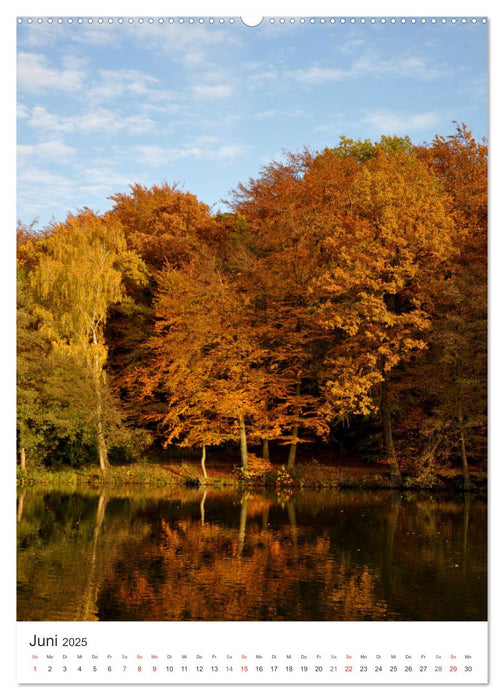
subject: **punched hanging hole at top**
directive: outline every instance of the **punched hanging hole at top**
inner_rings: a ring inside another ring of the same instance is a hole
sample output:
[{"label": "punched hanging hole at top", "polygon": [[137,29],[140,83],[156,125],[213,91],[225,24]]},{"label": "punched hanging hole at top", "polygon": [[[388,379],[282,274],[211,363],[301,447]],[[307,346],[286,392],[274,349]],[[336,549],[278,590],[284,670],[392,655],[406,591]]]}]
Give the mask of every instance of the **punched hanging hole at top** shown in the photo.
[{"label": "punched hanging hole at top", "polygon": [[247,26],[250,27],[255,27],[259,25],[262,21],[264,17],[241,17],[242,22]]}]

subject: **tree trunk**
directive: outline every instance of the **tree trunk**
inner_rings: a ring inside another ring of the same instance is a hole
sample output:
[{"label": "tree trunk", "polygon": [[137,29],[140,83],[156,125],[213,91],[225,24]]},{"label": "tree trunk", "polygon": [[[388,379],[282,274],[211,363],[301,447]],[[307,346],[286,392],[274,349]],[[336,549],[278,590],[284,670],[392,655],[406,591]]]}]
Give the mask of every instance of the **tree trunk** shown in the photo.
[{"label": "tree trunk", "polygon": [[97,444],[100,469],[103,475],[105,474],[110,465],[103,427],[102,417],[103,413],[103,399],[101,383],[101,371],[95,368],[94,375],[95,390],[97,406]]},{"label": "tree trunk", "polygon": [[460,382],[457,382],[457,418],[459,426],[459,430],[462,462],[464,482],[464,490],[470,490],[471,486],[467,458],[465,440],[465,434],[463,420],[462,404],[461,395]]},{"label": "tree trunk", "polygon": [[205,488],[203,492],[202,498],[200,502],[200,507],[201,523],[202,527],[205,523],[205,503],[207,495],[207,489]]},{"label": "tree trunk", "polygon": [[206,446],[204,443],[202,446],[201,467],[203,474],[204,479],[206,480],[207,478],[206,465],[205,467],[206,461]]},{"label": "tree trunk", "polygon": [[[292,429],[292,442],[291,442],[288,456],[287,469],[290,474],[293,469],[295,465],[296,455],[298,440],[299,428],[298,424],[295,424]],[[299,378],[296,383],[296,388],[295,393],[296,397],[299,397],[301,393],[301,381]]]},{"label": "tree trunk", "polygon": [[297,529],[296,516],[294,503],[291,499],[286,505],[287,509],[288,517],[289,522],[294,554],[294,561],[297,561],[298,555],[298,536]]},{"label": "tree trunk", "polygon": [[268,461],[270,461],[269,445],[269,440],[267,439],[263,439],[262,442],[262,458]]},{"label": "tree trunk", "polygon": [[103,425],[103,394],[102,389],[103,365],[100,360],[98,343],[96,334],[93,330],[93,342],[94,352],[91,358],[90,363],[96,398],[96,416],[97,446],[100,470],[103,476],[110,466]]},{"label": "tree trunk", "polygon": [[471,487],[470,479],[467,460],[464,432],[461,427],[460,433],[461,453],[463,470],[464,482],[464,490],[469,490]]},{"label": "tree trunk", "polygon": [[394,547],[395,539],[398,527],[402,500],[402,493],[399,491],[391,491],[389,496],[388,513],[386,520],[385,531],[383,546],[380,548],[382,553],[381,582],[384,591],[389,595],[391,590],[391,582],[395,580],[393,575],[394,553]]},{"label": "tree trunk", "polygon": [[94,538],[97,539],[104,520],[106,508],[108,502],[108,498],[105,491],[100,494],[98,503],[94,529]]},{"label": "tree trunk", "polygon": [[467,491],[464,495],[464,517],[463,540],[463,544],[462,548],[463,554],[463,570],[465,573],[467,569],[468,549],[469,522],[470,509],[471,501],[471,495]]},{"label": "tree trunk", "polygon": [[88,571],[86,584],[83,597],[82,608],[78,619],[85,621],[96,620],[96,615],[95,605],[99,587],[97,577],[98,579],[97,565],[98,543],[101,529],[104,521],[108,498],[107,494],[104,490],[99,496],[93,532],[93,540],[90,560],[87,570]]},{"label": "tree trunk", "polygon": [[102,424],[101,420],[98,420],[97,427],[97,442],[99,462],[100,469],[103,475],[105,474],[110,465],[103,430]]},{"label": "tree trunk", "polygon": [[25,447],[21,447],[20,450],[20,468],[22,472],[26,473],[27,469],[26,464],[26,451]]},{"label": "tree trunk", "polygon": [[287,464],[287,469],[289,473],[294,469],[296,456],[297,446],[298,433],[299,429],[298,425],[295,425],[292,430],[292,441],[290,445]]},{"label": "tree trunk", "polygon": [[247,518],[248,502],[247,496],[244,496],[241,503],[240,516],[239,534],[238,539],[238,545],[237,556],[241,557],[243,550],[245,541],[246,527]]},{"label": "tree trunk", "polygon": [[19,495],[18,499],[17,512],[17,523],[21,522],[22,517],[23,513],[24,502],[26,491],[22,491]]},{"label": "tree trunk", "polygon": [[381,386],[381,410],[384,434],[387,459],[390,466],[390,483],[392,488],[396,488],[402,486],[402,480],[396,455],[393,437],[392,429],[391,412],[388,395],[388,383],[387,379],[383,379]]},{"label": "tree trunk", "polygon": [[245,423],[243,415],[240,415],[239,418],[240,442],[241,464],[242,469],[245,473],[248,469],[248,456],[247,441]]}]

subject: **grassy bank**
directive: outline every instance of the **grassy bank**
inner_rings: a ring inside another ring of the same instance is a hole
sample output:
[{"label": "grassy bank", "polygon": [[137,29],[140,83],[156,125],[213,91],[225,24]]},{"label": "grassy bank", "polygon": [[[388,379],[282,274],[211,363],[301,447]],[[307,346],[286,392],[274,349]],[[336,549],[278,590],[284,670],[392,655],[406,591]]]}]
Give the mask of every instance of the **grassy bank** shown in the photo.
[{"label": "grassy bank", "polygon": [[[76,468],[44,469],[34,469],[17,473],[18,486],[43,485],[55,487],[61,486],[77,488],[86,485],[134,485],[152,487],[167,485],[190,486],[208,485],[219,487],[244,485],[248,488],[260,488],[269,487],[280,489],[310,488],[314,489],[325,488],[337,489],[348,488],[373,489],[389,489],[390,484],[386,465],[367,465],[356,463],[329,465],[314,461],[299,465],[290,473],[282,466],[277,466],[269,472],[251,471],[245,478],[238,468],[230,464],[208,465],[207,470],[207,480],[203,479],[199,463],[195,461],[178,460],[171,463],[144,462],[134,464],[113,466],[103,475],[95,465]],[[440,490],[451,490],[458,491],[463,489],[463,478],[457,469],[446,469],[435,472],[424,472],[418,475],[403,473],[403,485],[405,489]],[[486,490],[486,474],[481,470],[474,469],[471,475],[474,490]]]}]

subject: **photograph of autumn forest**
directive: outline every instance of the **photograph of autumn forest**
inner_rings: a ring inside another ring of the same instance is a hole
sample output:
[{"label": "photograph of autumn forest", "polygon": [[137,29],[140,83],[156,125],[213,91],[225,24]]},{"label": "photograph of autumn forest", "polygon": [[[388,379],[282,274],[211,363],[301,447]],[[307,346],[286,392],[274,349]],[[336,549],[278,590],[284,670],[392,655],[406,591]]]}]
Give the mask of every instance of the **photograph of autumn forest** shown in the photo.
[{"label": "photograph of autumn forest", "polygon": [[307,20],[285,25],[278,18],[253,28],[236,21],[109,21],[18,23],[17,444],[18,620],[487,620],[487,250],[486,27],[480,22],[430,26]]}]

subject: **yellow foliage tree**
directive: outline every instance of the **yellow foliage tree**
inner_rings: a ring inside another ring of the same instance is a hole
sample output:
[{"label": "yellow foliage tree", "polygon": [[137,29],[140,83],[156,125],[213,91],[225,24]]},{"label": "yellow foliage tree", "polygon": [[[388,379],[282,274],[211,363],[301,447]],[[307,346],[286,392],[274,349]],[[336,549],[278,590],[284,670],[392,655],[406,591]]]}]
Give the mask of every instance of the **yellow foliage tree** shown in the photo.
[{"label": "yellow foliage tree", "polygon": [[69,215],[65,222],[54,225],[46,237],[39,242],[40,252],[37,266],[29,279],[38,297],[40,314],[55,351],[74,358],[88,374],[94,393],[94,419],[96,434],[96,442],[100,468],[104,473],[109,465],[105,424],[106,420],[107,384],[105,368],[107,357],[107,346],[105,340],[105,327],[111,306],[124,300],[123,276],[127,274],[141,276],[141,265],[134,255],[126,251],[126,245],[122,229],[107,216],[101,217],[86,209],[75,215]]}]

